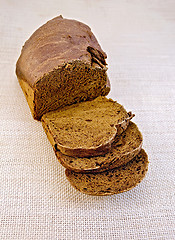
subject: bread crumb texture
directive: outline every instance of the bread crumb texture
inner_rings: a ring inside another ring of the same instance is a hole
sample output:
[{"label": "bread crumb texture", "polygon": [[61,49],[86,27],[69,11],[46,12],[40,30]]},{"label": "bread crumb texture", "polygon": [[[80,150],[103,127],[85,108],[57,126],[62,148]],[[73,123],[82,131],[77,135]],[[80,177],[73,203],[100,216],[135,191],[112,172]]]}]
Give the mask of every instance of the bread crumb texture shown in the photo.
[{"label": "bread crumb texture", "polygon": [[79,173],[66,169],[66,174],[67,178],[73,187],[83,193],[91,195],[109,195],[121,193],[129,190],[133,188],[139,184],[143,179],[148,169],[148,157],[145,151],[142,149],[139,154],[128,163],[117,168],[99,173]]},{"label": "bread crumb texture", "polygon": [[117,136],[112,144],[111,150],[107,153],[101,156],[91,157],[86,157],[82,158],[66,156],[59,151],[55,151],[55,153],[59,161],[64,167],[77,172],[99,172],[104,171],[107,169],[112,169],[124,164],[125,164],[136,156],[140,151],[142,146],[143,138],[141,133],[136,125],[132,122],[130,122],[126,130],[119,136]]},{"label": "bread crumb texture", "polygon": [[[126,129],[129,123],[128,119],[130,119],[130,117],[125,109],[117,102],[112,100],[105,97],[99,97],[94,100],[79,103],[69,106],[65,107],[59,110],[47,113],[42,117],[42,121],[46,134],[49,130],[51,136],[54,140],[57,149],[64,153],[65,149],[69,150],[75,153],[75,155],[80,155],[80,157],[84,157],[81,155],[90,155],[96,152],[97,156],[100,153],[104,153],[108,151],[118,131],[120,132]],[[121,123],[126,123],[122,130],[120,128]],[[65,152],[69,155],[69,153]]]}]

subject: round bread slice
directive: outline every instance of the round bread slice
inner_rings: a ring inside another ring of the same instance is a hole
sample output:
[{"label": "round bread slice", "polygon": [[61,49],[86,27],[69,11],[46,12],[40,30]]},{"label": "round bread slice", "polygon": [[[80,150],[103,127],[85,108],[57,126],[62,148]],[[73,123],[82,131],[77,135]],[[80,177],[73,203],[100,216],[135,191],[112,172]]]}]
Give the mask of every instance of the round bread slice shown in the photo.
[{"label": "round bread slice", "polygon": [[112,144],[111,150],[107,153],[101,156],[79,158],[77,157],[71,157],[63,154],[59,151],[55,151],[55,153],[60,163],[66,168],[72,170],[76,172],[91,172],[89,171],[97,172],[101,172],[106,170],[107,169],[112,169],[120,166],[127,163],[128,162],[136,156],[140,151],[142,147],[143,138],[141,133],[135,123],[131,122],[130,122],[127,128],[120,136],[115,138],[114,142]]},{"label": "round bread slice", "polygon": [[117,168],[99,173],[77,173],[73,171],[66,169],[65,173],[66,173],[67,178],[72,186],[81,192],[86,194],[93,195],[97,195],[99,196],[116,194],[124,192],[129,190],[133,188],[141,182],[145,176],[148,169],[148,157],[145,151],[142,149],[138,155],[132,160],[125,165],[123,165]]},{"label": "round bread slice", "polygon": [[116,135],[120,135],[127,127],[130,120],[133,116],[132,112],[127,113],[123,106],[116,102],[111,99],[108,99],[105,97],[100,96],[94,100],[90,101],[83,102],[71,105],[55,111],[47,113],[42,117],[42,123],[45,131],[51,143],[56,150],[60,150],[63,154],[75,157],[85,157],[102,155],[106,153],[111,149],[111,145],[114,140]]}]

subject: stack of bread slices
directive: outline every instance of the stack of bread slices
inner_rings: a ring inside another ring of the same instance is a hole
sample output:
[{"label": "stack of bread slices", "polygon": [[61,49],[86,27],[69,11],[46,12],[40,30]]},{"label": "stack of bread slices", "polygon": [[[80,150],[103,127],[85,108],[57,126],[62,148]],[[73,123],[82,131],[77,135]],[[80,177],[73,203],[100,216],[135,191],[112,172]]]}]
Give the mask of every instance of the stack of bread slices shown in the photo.
[{"label": "stack of bread slices", "polygon": [[147,170],[148,161],[146,153],[142,148],[142,135],[135,123],[129,120],[134,116],[129,111],[129,113],[118,103],[105,97],[99,97],[94,100],[78,103],[53,112],[50,112],[42,116],[42,123],[46,133],[54,149],[56,155],[59,161],[66,169],[66,175],[72,186],[84,193],[94,195],[107,195],[119,193],[126,191],[136,186],[144,177]]},{"label": "stack of bread slices", "polygon": [[148,167],[148,158],[146,153],[142,148],[143,137],[135,123],[130,120],[135,116],[130,112],[127,112],[124,107],[117,102],[106,97],[110,90],[110,84],[106,73],[107,69],[105,60],[107,56],[101,48],[95,37],[88,26],[78,21],[65,19],[61,15],[49,21],[38,29],[34,33],[25,44],[17,63],[16,70],[17,77],[24,93],[34,118],[41,121],[44,129],[53,148],[59,162],[66,168],[65,173],[71,185],[81,192],[92,195],[108,195],[120,193],[131,189],[140,183],[147,171]]}]

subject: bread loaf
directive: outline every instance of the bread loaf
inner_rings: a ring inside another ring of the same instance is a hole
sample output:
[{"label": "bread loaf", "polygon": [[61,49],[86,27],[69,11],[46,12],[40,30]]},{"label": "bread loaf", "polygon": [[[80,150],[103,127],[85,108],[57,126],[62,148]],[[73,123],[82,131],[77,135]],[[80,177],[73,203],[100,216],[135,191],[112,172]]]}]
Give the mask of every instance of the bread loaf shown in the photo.
[{"label": "bread loaf", "polygon": [[75,104],[59,109],[61,110],[54,111],[44,114],[41,120],[46,133],[51,143],[55,150],[60,150],[64,154],[71,156],[78,157],[84,157],[101,155],[107,153],[111,149],[111,145],[114,140],[116,135],[120,135],[127,127],[131,118],[133,117],[133,113],[127,113],[123,106],[116,102],[111,99],[106,98],[101,96],[91,101],[88,101]]},{"label": "bread loaf", "polygon": [[125,164],[134,158],[140,151],[142,147],[142,143],[143,139],[142,135],[137,126],[132,122],[130,122],[127,128],[120,136],[115,138],[114,142],[112,144],[111,150],[107,153],[101,156],[91,157],[86,157],[82,158],[78,157],[73,157],[67,156],[58,151],[55,150],[55,153],[60,163],[66,168],[76,172],[100,172],[118,167],[124,164]]},{"label": "bread loaf", "polygon": [[126,164],[114,169],[106,171],[99,173],[79,173],[66,169],[65,173],[66,173],[67,178],[73,187],[80,191],[80,192],[85,193],[91,195],[109,195],[121,193],[129,190],[133,188],[139,184],[145,176],[146,173],[148,169],[148,157],[145,151],[141,150],[139,154],[132,160]]},{"label": "bread loaf", "polygon": [[21,54],[16,64],[16,72],[19,82],[24,93],[34,119],[41,120],[44,129],[52,145],[56,155],[61,164],[66,168],[66,176],[73,187],[84,193],[92,195],[108,195],[115,194],[130,190],[138,184],[144,178],[148,165],[148,157],[144,150],[141,150],[143,140],[142,135],[135,124],[129,121],[135,116],[130,112],[127,112],[122,105],[111,99],[104,97],[110,92],[110,84],[107,75],[106,60],[107,56],[88,26],[76,20],[64,19],[61,15],[49,21],[34,32],[31,37],[27,40],[22,49]]},{"label": "bread loaf", "polygon": [[20,84],[27,100],[33,116],[34,118],[39,120],[43,114],[74,103],[93,99],[101,95],[107,95],[110,89],[109,83],[106,72],[107,71],[105,58],[107,58],[106,54],[101,48],[97,40],[88,26],[78,21],[74,20],[64,19],[61,15],[49,21],[34,32],[30,38],[26,42],[22,49],[21,54],[16,65],[16,73]]}]

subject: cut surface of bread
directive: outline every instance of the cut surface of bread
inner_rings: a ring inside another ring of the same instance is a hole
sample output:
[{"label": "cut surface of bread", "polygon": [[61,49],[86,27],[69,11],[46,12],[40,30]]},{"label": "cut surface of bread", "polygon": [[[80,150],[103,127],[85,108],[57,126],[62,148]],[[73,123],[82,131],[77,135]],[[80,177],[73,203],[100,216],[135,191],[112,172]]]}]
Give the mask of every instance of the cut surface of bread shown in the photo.
[{"label": "cut surface of bread", "polygon": [[50,112],[44,115],[41,120],[46,133],[49,139],[55,150],[60,150],[64,154],[71,156],[85,157],[101,155],[107,152],[111,149],[111,145],[115,138],[116,134],[121,134],[127,127],[131,118],[134,116],[125,110],[122,105],[112,100],[105,97],[99,97],[94,100],[79,103],[68,106],[56,111]]},{"label": "cut surface of bread", "polygon": [[67,178],[73,187],[83,193],[91,195],[99,195],[99,196],[116,194],[124,192],[129,190],[133,188],[139,184],[145,176],[148,169],[148,157],[145,151],[142,149],[136,157],[126,164],[117,168],[99,173],[79,173],[66,169],[65,173],[66,173]]},{"label": "cut surface of bread", "polygon": [[16,65],[16,72],[19,82],[27,100],[31,111],[34,118],[39,120],[43,114],[74,103],[93,99],[101,95],[106,95],[109,93],[110,89],[106,72],[107,71],[106,62],[107,55],[102,49],[91,30],[87,25],[75,20],[65,19],[61,16],[59,16],[49,21],[34,32],[30,38],[26,42],[23,47],[19,58]]},{"label": "cut surface of bread", "polygon": [[101,172],[106,170],[107,169],[112,169],[127,163],[128,162],[136,156],[140,151],[142,147],[142,143],[143,139],[142,135],[137,126],[132,122],[130,122],[127,128],[120,136],[115,138],[114,142],[112,144],[111,150],[107,153],[101,156],[91,157],[71,157],[63,154],[59,151],[55,151],[55,153],[60,163],[66,168],[72,170],[76,172]]}]

